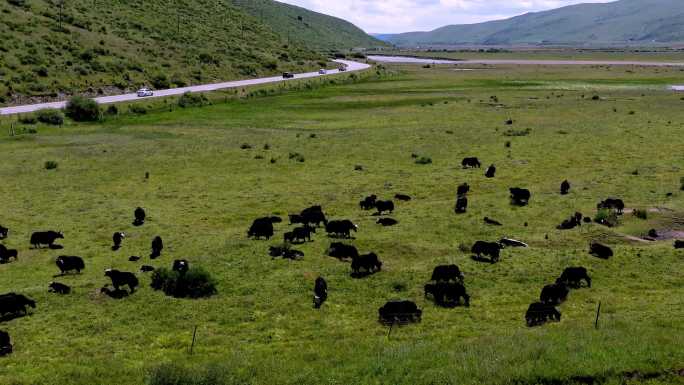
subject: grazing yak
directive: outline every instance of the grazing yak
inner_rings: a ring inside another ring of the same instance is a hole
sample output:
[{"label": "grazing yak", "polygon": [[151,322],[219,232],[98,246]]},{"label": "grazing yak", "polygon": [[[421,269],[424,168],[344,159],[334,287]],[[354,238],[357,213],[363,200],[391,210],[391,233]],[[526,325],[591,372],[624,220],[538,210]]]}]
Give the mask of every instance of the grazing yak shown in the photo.
[{"label": "grazing yak", "polygon": [[395,194],[394,198],[400,201],[405,201],[403,202],[411,201],[412,199],[409,195],[403,194],[398,194],[400,193],[396,194]]},{"label": "grazing yak", "polygon": [[316,227],[327,224],[327,219],[320,205],[316,205],[305,209],[300,214],[302,218],[302,224],[316,226]]},{"label": "grazing yak", "polygon": [[115,232],[112,237],[113,243],[112,250],[115,251],[120,249],[121,245],[122,242],[125,237],[125,233],[121,232]]},{"label": "grazing yak", "polygon": [[135,289],[139,284],[138,278],[134,274],[130,272],[122,272],[118,270],[114,269],[106,269],[105,272],[105,276],[110,278],[113,286],[117,292],[123,286],[128,286],[132,294],[135,290]]},{"label": "grazing yak", "polygon": [[602,209],[614,210],[619,216],[623,213],[625,206],[624,202],[620,199],[614,198],[609,198],[597,204],[597,209],[601,210]]},{"label": "grazing yak", "polygon": [[104,294],[114,299],[121,299],[125,298],[129,296],[129,294],[126,290],[116,289],[113,290],[106,286],[100,289],[100,293]]},{"label": "grazing yak", "polygon": [[0,244],[0,264],[10,263],[8,262],[13,258],[16,262],[18,259],[18,251],[15,249],[7,249],[4,245]]},{"label": "grazing yak", "polygon": [[571,288],[577,289],[581,287],[581,281],[583,280],[587,282],[587,287],[591,288],[591,280],[585,267],[568,267],[562,272],[561,276],[557,279],[556,283],[561,283]]},{"label": "grazing yak", "polygon": [[464,276],[457,265],[452,264],[450,265],[442,265],[436,266],[433,270],[431,277],[431,281],[438,282],[447,282],[451,281],[458,282],[463,282]]},{"label": "grazing yak", "polygon": [[307,241],[311,242],[311,234],[315,232],[315,228],[310,226],[307,224],[303,226],[293,229],[293,231],[284,234],[284,241],[292,243],[300,242],[302,243]]},{"label": "grazing yak", "polygon": [[150,258],[153,259],[157,258],[161,256],[161,253],[164,247],[162,238],[160,236],[156,236],[153,240],[151,246],[151,251]]},{"label": "grazing yak", "polygon": [[485,224],[496,226],[502,226],[502,223],[499,222],[495,220],[488,217],[484,217],[484,220]]},{"label": "grazing yak", "polygon": [[394,203],[390,200],[386,200],[388,201],[376,201],[375,204],[376,211],[377,209],[376,215],[383,215],[383,213],[387,212],[392,213],[394,209]]},{"label": "grazing yak", "polygon": [[470,298],[466,291],[465,287],[459,282],[438,282],[434,284],[430,283],[425,285],[424,288],[425,297],[427,298],[431,296],[438,306],[447,307],[454,307],[460,304],[461,299],[463,299],[463,305],[469,307],[470,301],[469,303]]},{"label": "grazing yak", "polygon": [[454,212],[457,214],[461,214],[466,213],[468,205],[468,200],[466,196],[464,195],[465,196],[460,196],[457,198],[455,207]]},{"label": "grazing yak", "polygon": [[582,221],[583,217],[582,213],[576,212],[572,217],[568,219],[563,221],[557,228],[559,230],[568,230],[573,229],[582,225]]},{"label": "grazing yak", "polygon": [[359,202],[359,205],[362,209],[367,211],[372,209],[375,208],[375,204],[377,200],[377,196],[373,194],[364,198],[364,199]]},{"label": "grazing yak", "polygon": [[495,177],[496,169],[495,165],[493,164],[491,165],[490,165],[486,171],[485,176],[487,178],[493,178]]},{"label": "grazing yak", "polygon": [[41,248],[41,246],[46,245],[50,248],[55,248],[54,242],[58,239],[63,239],[64,237],[61,232],[51,231],[46,231],[44,232],[34,232],[31,236],[30,240],[30,244],[36,249]]},{"label": "grazing yak", "polygon": [[467,157],[462,160],[462,166],[464,169],[469,168],[480,168],[481,164],[477,157]]},{"label": "grazing yak", "polygon": [[562,195],[566,195],[568,194],[571,187],[570,182],[566,180],[562,182],[560,188],[560,194]]},{"label": "grazing yak", "polygon": [[81,270],[85,270],[85,265],[84,261],[81,257],[75,256],[59,256],[56,260],[56,264],[60,271],[62,276],[69,272],[74,271],[80,274]]},{"label": "grazing yak", "polygon": [[561,313],[551,304],[546,304],[539,302],[535,302],[530,305],[525,315],[526,322],[528,327],[538,326],[543,324],[549,321],[561,321]]},{"label": "grazing yak", "polygon": [[540,302],[546,304],[559,305],[566,300],[569,293],[569,289],[567,285],[560,281],[558,281],[555,283],[544,286],[540,294]]},{"label": "grazing yak", "polygon": [[358,226],[349,220],[334,220],[326,223],[326,231],[330,237],[334,237],[351,238],[351,231],[357,232]]},{"label": "grazing yak", "polygon": [[173,263],[172,267],[172,271],[177,271],[180,275],[184,275],[189,269],[189,265],[188,261],[184,259],[179,259],[181,260],[175,260]]},{"label": "grazing yak", "polygon": [[674,243],[674,248],[677,249],[684,249],[684,240],[675,240]]},{"label": "grazing yak", "polygon": [[398,224],[398,221],[394,219],[385,217],[386,218],[379,218],[376,222],[376,223],[386,227],[393,226]]},{"label": "grazing yak", "polygon": [[144,266],[141,266],[140,271],[143,273],[152,272],[156,269],[152,266],[146,265],[142,265]]},{"label": "grazing yak", "polygon": [[0,239],[5,239],[7,238],[9,233],[9,229],[0,225]]},{"label": "grazing yak", "polygon": [[351,265],[351,273],[352,277],[360,277],[374,274],[375,273],[381,271],[382,263],[378,257],[375,253],[369,253],[353,259]]},{"label": "grazing yak", "polygon": [[290,225],[299,224],[303,224],[304,222],[304,218],[299,214],[289,214],[288,217],[290,224],[289,222]]},{"label": "grazing yak", "polygon": [[65,295],[70,294],[71,290],[72,289],[68,286],[64,284],[57,282],[51,282],[48,287],[48,292],[60,294]]},{"label": "grazing yak", "polygon": [[26,316],[28,314],[27,307],[35,308],[37,303],[33,300],[23,295],[14,293],[9,293],[7,294],[0,295],[0,316],[10,315],[14,316],[18,315],[22,313]]},{"label": "grazing yak", "polygon": [[265,217],[261,218],[258,218],[254,220],[248,231],[248,237],[256,239],[263,237],[268,240],[273,236],[274,232],[273,223],[269,217]]},{"label": "grazing yak", "polygon": [[0,330],[0,357],[2,357],[11,354],[13,351],[13,345],[11,344],[10,335],[5,331]]},{"label": "grazing yak", "polygon": [[469,187],[468,183],[463,183],[457,187],[457,197],[465,196],[465,195],[469,193],[470,189],[470,185]]},{"label": "grazing yak", "polygon": [[335,242],[330,245],[327,251],[328,256],[336,258],[340,260],[350,259],[354,259],[360,256],[356,247],[352,245],[348,245],[340,242]]},{"label": "grazing yak", "polygon": [[384,325],[405,324],[421,321],[422,312],[414,302],[406,300],[404,301],[390,301],[380,308],[379,309],[379,322]]},{"label": "grazing yak", "polygon": [[144,224],[146,217],[146,213],[144,209],[140,207],[137,207],[134,212],[134,218],[133,225],[136,226],[141,226]]},{"label": "grazing yak", "polygon": [[499,259],[500,255],[501,245],[496,242],[492,242],[478,241],[471,247],[471,252],[479,258],[483,256],[489,256],[492,263],[496,263]]},{"label": "grazing yak", "polygon": [[295,260],[300,259],[304,257],[304,252],[290,248],[289,245],[286,244],[282,246],[273,246],[269,247],[269,255],[274,259],[280,257],[286,259]]},{"label": "grazing yak", "polygon": [[589,254],[601,259],[607,259],[613,256],[614,254],[611,248],[609,247],[596,242],[592,242],[590,245],[590,249]]},{"label": "grazing yak", "polygon": [[318,277],[315,282],[314,288],[314,292],[313,301],[314,308],[319,309],[322,305],[327,299],[327,283],[324,278]]},{"label": "grazing yak", "polygon": [[511,202],[514,205],[520,206],[524,206],[528,205],[529,201],[531,198],[531,192],[526,189],[515,187],[509,189]]}]

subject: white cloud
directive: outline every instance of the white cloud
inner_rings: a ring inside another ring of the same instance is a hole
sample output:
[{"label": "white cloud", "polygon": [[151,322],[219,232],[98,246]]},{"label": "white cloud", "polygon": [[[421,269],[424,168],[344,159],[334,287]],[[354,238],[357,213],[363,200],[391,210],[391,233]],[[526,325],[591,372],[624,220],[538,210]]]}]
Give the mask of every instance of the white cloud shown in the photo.
[{"label": "white cloud", "polygon": [[474,23],[505,18],[529,12],[546,10],[579,3],[604,3],[616,0],[279,0],[279,1],[304,7],[319,12],[339,17],[351,22],[368,32],[375,33],[392,33],[423,30],[431,30],[445,25]]}]

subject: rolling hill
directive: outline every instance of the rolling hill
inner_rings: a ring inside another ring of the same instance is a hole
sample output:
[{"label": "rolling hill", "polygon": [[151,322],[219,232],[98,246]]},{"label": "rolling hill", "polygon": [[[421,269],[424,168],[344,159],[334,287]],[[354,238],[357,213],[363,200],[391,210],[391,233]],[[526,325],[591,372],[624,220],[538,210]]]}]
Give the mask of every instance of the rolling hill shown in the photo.
[{"label": "rolling hill", "polygon": [[[374,40],[351,25],[340,20],[271,1],[218,2],[207,0],[177,0],[170,2],[159,0],[134,1],[72,0],[64,2],[49,0],[0,0],[0,105],[27,103],[52,100],[79,93],[92,96],[130,91],[144,85],[158,89],[231,79],[255,77],[287,71],[311,70],[325,64],[327,58],[317,50],[343,48],[339,39],[356,44],[370,43]],[[296,22],[308,26],[301,31],[295,29],[289,38],[283,31],[290,30],[286,23],[295,15],[301,15],[301,21],[295,17]]]},{"label": "rolling hill", "polygon": [[315,12],[299,7],[271,0],[232,0],[233,4],[251,15],[267,24],[280,35],[292,41],[317,50],[338,49],[345,49],[365,47],[383,46],[387,44],[372,37],[354,25],[344,20]]},{"label": "rolling hill", "polygon": [[542,12],[530,13],[508,19],[476,24],[446,26],[430,32],[415,32],[383,36],[384,40],[399,46],[476,44],[481,45],[552,44],[587,45],[642,44],[677,42],[684,42],[684,2],[680,0],[622,0],[617,2],[598,4],[580,4]]}]

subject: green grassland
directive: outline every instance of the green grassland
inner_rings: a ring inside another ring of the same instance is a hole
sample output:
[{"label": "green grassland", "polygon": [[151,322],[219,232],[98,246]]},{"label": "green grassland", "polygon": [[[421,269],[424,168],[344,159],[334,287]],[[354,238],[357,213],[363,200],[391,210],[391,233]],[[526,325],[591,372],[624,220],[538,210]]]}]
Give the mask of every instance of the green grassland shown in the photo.
[{"label": "green grassland", "polygon": [[[38,134],[0,138],[1,224],[12,230],[4,245],[21,250],[18,262],[0,266],[0,292],[21,292],[39,301],[30,316],[0,323],[12,336],[16,352],[0,361],[0,384],[139,384],[187,369],[193,381],[149,383],[314,384],[580,384],[683,384],[676,371],[684,368],[684,256],[667,241],[648,243],[632,240],[652,228],[682,231],[684,227],[684,192],[679,191],[684,164],[683,99],[664,88],[682,76],[678,70],[665,68],[501,67],[459,73],[451,67],[393,66],[363,81],[218,103],[207,107],[108,118],[99,124],[67,124],[61,128],[37,127]],[[267,246],[278,243],[288,226],[282,222],[271,242],[248,240],[245,233],[254,217],[294,213],[312,204],[322,204],[329,218],[350,218],[360,226],[353,243],[363,252],[375,251],[384,263],[382,272],[364,279],[349,278],[350,266],[324,255],[330,240],[319,231],[313,242],[299,247],[307,254],[302,261],[271,260]],[[142,263],[168,267],[177,257],[210,271],[218,283],[218,295],[202,300],[176,300],[149,289],[149,276],[140,275],[142,288],[121,302],[99,294],[107,267],[136,271]],[[561,307],[563,322],[527,329],[523,314],[545,284],[552,282],[566,266],[586,265],[593,279],[593,288],[573,291]],[[440,309],[423,297],[423,288],[436,264],[455,263],[461,267],[471,299],[470,308]],[[563,233],[554,227],[577,210],[593,216],[597,202],[610,196],[622,197],[629,208],[662,208],[644,220],[625,213],[618,228],[589,225]],[[388,330],[377,322],[377,309],[390,299],[413,299],[424,311],[422,323]],[[496,240],[504,235],[528,241],[530,249],[505,249],[498,265],[478,263],[460,249],[478,240]],[[396,205],[397,227],[383,228],[356,203],[370,192],[386,199],[403,192],[415,199]],[[62,254],[83,256],[88,266],[82,274],[58,279],[74,287],[74,294],[61,297],[45,292],[57,269],[53,260]],[[32,230],[64,230],[63,251],[28,249]],[[311,308],[312,283],[320,274],[329,281],[329,298],[321,310]],[[458,216],[453,213],[455,187],[465,181],[471,185],[469,212]],[[495,179],[484,179],[484,170],[461,170],[460,160],[471,155],[499,168]],[[599,260],[586,253],[591,239],[611,244],[617,254],[611,260]],[[507,188],[528,187],[534,195],[528,207],[511,207]],[[162,235],[167,246],[160,260],[147,259],[153,236]],[[131,227],[133,208],[144,206],[150,218],[143,227]],[[114,230],[128,233],[122,251],[109,250]],[[559,184],[567,177],[574,187],[568,197],[558,194]],[[483,225],[484,215],[505,223],[500,229]],[[431,165],[416,165],[411,153],[432,158]],[[193,356],[187,353],[194,326],[198,326]],[[599,329],[593,327],[598,303],[603,304]],[[287,159],[292,151],[304,155],[304,163]],[[60,163],[56,171],[43,169],[48,159]],[[527,136],[510,136],[510,130],[530,130]],[[143,255],[141,263],[127,262],[130,255]],[[11,121],[0,121],[3,136]]]},{"label": "green grassland", "polygon": [[510,49],[484,49],[440,50],[425,50],[419,51],[407,49],[382,50],[382,55],[400,55],[420,57],[462,60],[486,59],[491,60],[594,60],[619,61],[647,61],[670,62],[684,62],[684,51],[677,49],[639,48],[631,49],[627,48],[605,49],[546,48],[512,48]]}]

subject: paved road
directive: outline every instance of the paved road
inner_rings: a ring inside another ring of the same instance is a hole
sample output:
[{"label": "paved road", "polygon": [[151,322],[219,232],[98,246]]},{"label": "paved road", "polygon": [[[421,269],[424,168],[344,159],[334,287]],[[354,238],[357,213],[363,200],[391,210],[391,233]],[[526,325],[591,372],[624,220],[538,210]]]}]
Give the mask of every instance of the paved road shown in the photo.
[{"label": "paved road", "polygon": [[[218,83],[163,90],[154,90],[154,96],[143,98],[145,99],[156,98],[175,95],[180,95],[187,92],[204,92],[248,86],[289,81],[298,79],[302,79],[326,76],[339,73],[339,70],[328,70],[326,75],[321,75],[317,72],[304,73],[295,75],[294,79],[283,79],[282,76]],[[65,107],[66,101],[46,103],[0,108],[0,115],[11,115],[15,114],[28,113],[43,109],[54,108],[58,109]],[[122,95],[108,96],[95,98],[95,101],[100,104],[106,104],[137,100],[142,99],[135,94],[124,94]],[[347,65],[347,72],[353,72],[363,70],[371,67],[366,64],[353,61],[341,60],[335,60],[335,62]]]},{"label": "paved road", "polygon": [[607,61],[585,60],[518,60],[514,59],[508,60],[486,60],[482,59],[468,60],[438,60],[426,58],[420,58],[396,56],[380,56],[370,55],[367,59],[379,62],[396,63],[437,64],[468,64],[513,65],[607,65],[618,66],[622,65],[645,66],[657,66],[661,67],[672,66],[684,66],[684,62],[665,62],[643,61]]}]

